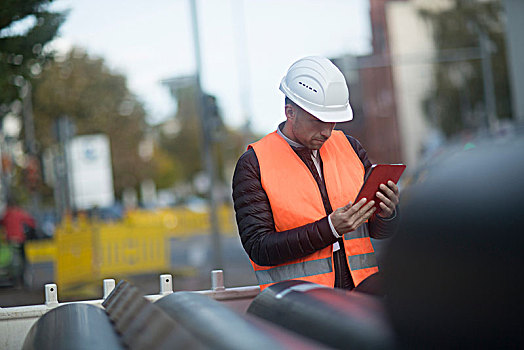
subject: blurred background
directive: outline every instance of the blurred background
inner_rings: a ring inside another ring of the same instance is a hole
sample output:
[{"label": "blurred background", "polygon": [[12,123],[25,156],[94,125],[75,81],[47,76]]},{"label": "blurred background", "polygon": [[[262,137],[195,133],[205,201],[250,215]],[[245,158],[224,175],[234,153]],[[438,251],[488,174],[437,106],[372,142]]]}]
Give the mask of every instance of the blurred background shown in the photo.
[{"label": "blurred background", "polygon": [[158,273],[173,273],[175,290],[210,288],[210,270],[224,268],[226,287],[257,284],[238,237],[231,200],[231,178],[237,160],[249,143],[255,141],[284,121],[283,96],[277,88],[289,65],[306,54],[328,56],[347,77],[355,119],[336,126],[360,140],[374,163],[404,163],[409,166],[400,187],[409,186],[425,165],[448,149],[470,149],[479,140],[517,132],[524,119],[524,47],[523,1],[517,0],[262,0],[157,0],[153,1],[51,0],[3,0],[0,9],[0,208],[2,224],[0,255],[0,307],[43,303],[43,284],[57,282],[61,301],[101,297],[102,278],[129,279],[146,293],[158,293]]}]

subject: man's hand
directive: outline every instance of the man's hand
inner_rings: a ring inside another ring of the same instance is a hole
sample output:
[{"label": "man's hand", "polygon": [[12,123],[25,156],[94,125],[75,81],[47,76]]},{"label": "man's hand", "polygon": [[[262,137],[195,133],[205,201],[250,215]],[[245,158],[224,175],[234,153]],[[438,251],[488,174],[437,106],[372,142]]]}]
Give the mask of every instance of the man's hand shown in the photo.
[{"label": "man's hand", "polygon": [[385,184],[381,184],[379,187],[381,191],[377,191],[377,197],[382,202],[379,204],[381,211],[377,215],[383,218],[389,218],[394,212],[396,206],[399,202],[399,190],[395,183],[391,181],[388,181],[387,186]]},{"label": "man's hand", "polygon": [[331,221],[336,231],[341,235],[356,229],[372,216],[376,209],[373,206],[375,202],[373,200],[368,203],[365,197],[355,204],[350,203],[343,207],[337,209],[332,213],[330,215]]}]

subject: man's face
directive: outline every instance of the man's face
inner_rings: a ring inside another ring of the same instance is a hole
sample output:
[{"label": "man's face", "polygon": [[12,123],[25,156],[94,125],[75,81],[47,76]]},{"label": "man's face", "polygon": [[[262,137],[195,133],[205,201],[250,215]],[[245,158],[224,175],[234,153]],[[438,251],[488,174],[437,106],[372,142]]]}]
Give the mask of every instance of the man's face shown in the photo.
[{"label": "man's face", "polygon": [[331,135],[336,123],[329,123],[321,121],[309,113],[299,108],[294,108],[295,112],[296,112],[295,117],[292,122],[292,132],[295,140],[311,150],[318,150]]}]

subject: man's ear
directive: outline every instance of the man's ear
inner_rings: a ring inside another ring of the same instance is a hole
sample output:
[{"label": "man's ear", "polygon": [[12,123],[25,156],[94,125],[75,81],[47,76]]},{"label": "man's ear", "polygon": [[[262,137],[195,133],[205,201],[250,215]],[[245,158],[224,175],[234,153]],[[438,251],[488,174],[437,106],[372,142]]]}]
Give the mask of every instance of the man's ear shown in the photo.
[{"label": "man's ear", "polygon": [[287,119],[290,120],[288,119],[294,120],[296,116],[296,111],[294,107],[290,104],[286,104],[285,107],[285,114]]}]

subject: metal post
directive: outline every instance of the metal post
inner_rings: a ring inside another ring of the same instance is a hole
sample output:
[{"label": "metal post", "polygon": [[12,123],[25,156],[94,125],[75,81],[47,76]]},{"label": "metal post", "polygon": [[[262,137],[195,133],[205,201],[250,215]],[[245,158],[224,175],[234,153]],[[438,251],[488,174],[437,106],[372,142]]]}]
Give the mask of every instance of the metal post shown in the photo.
[{"label": "metal post", "polygon": [[53,192],[55,204],[55,212],[59,223],[61,221],[66,210],[65,198],[64,193],[65,189],[62,187],[63,165],[63,160],[62,153],[60,145],[55,145],[53,148],[52,155],[53,167],[54,179]]},{"label": "metal post", "polygon": [[54,307],[58,306],[58,302],[57,285],[55,284],[45,284],[45,305],[49,307]]},{"label": "metal post", "polygon": [[252,142],[251,126],[250,95],[250,79],[247,49],[246,28],[245,23],[244,0],[236,0],[232,7],[233,12],[234,28],[236,42],[237,62],[239,74],[240,101],[241,103],[244,120],[243,133],[243,144],[246,148],[250,142]]},{"label": "metal post", "polygon": [[173,293],[173,286],[172,275],[170,274],[163,274],[161,275],[160,276],[160,294],[163,295],[169,294]]},{"label": "metal post", "polygon": [[[24,129],[24,133],[26,148],[31,161],[35,161],[32,158],[36,157],[37,150],[36,145],[35,131],[32,102],[32,86],[30,81],[26,80],[22,88],[23,111]],[[37,227],[39,225],[40,217],[39,213],[40,203],[40,197],[38,191],[31,189],[31,212],[35,219]],[[40,173],[40,168],[38,170]]]},{"label": "metal post", "polygon": [[28,153],[32,155],[36,155],[36,148],[35,135],[33,115],[32,102],[32,86],[30,82],[26,80],[23,89],[23,109],[25,142]]},{"label": "metal post", "polygon": [[59,143],[57,155],[58,155],[55,169],[56,179],[55,189],[59,190],[55,192],[55,196],[58,194],[58,199],[55,197],[59,208],[58,216],[61,220],[64,215],[71,215],[73,204],[73,196],[70,175],[71,174],[69,164],[68,148],[69,142],[74,133],[74,126],[67,115],[63,115],[56,122],[56,128],[58,143]]},{"label": "metal post", "polygon": [[106,299],[111,293],[114,290],[115,286],[115,280],[113,279],[104,279],[103,282],[103,299]]},{"label": "metal post", "polygon": [[223,272],[223,270],[213,270],[211,274],[212,280],[212,290],[215,291],[225,290]]},{"label": "metal post", "polygon": [[6,202],[10,193],[10,177],[7,173],[8,169],[3,169],[3,162],[4,152],[8,152],[8,148],[6,140],[4,135],[0,133],[0,179],[1,199]]},{"label": "metal post", "polygon": [[196,0],[190,0],[194,45],[195,60],[196,68],[195,77],[197,88],[197,110],[200,117],[202,132],[202,155],[206,172],[209,178],[210,185],[208,190],[209,212],[209,217],[211,229],[211,236],[213,255],[213,268],[217,269],[222,267],[222,262],[221,243],[217,210],[216,196],[214,190],[216,183],[216,179],[214,159],[212,152],[211,141],[211,137],[208,123],[206,123],[207,120],[205,104],[205,95],[202,90],[200,77],[201,67],[201,60],[198,25],[198,20],[196,4]]}]

